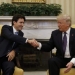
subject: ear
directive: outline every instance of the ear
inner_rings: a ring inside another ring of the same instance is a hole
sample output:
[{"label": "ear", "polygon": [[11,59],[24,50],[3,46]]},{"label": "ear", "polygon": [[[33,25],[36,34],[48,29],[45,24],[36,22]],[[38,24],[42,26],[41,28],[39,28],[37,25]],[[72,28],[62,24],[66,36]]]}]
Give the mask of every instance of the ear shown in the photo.
[{"label": "ear", "polygon": [[14,20],[13,22],[14,26],[16,23]]},{"label": "ear", "polygon": [[67,26],[70,26],[70,22],[67,22]]},{"label": "ear", "polygon": [[71,22],[69,21],[67,21],[67,25],[70,26]]}]

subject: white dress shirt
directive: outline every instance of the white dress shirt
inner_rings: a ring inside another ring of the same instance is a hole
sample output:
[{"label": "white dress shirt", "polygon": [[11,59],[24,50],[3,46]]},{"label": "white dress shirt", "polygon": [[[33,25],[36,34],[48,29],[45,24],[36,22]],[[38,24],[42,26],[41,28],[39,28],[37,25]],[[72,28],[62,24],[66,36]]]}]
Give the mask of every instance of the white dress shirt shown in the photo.
[{"label": "white dress shirt", "polygon": [[[13,25],[13,32],[15,35],[15,32],[18,32],[14,27]],[[26,39],[25,43],[27,43],[27,40],[29,39]]]},{"label": "white dress shirt", "polygon": [[[65,51],[64,58],[71,58],[69,48],[69,42],[70,32],[70,28],[66,31],[67,41],[66,50]],[[64,33],[64,32],[62,32],[62,39],[63,41]]]},{"label": "white dress shirt", "polygon": [[15,35],[15,32],[18,32],[14,27],[13,25],[13,32]]},{"label": "white dress shirt", "polygon": [[[67,39],[67,43],[66,50],[64,56],[64,58],[71,58],[70,53],[69,47],[69,43],[70,31],[71,28],[70,28],[66,31],[67,35],[66,33]],[[72,62],[75,66],[75,58],[72,58],[70,62]],[[42,45],[39,41],[39,47],[36,48],[40,50],[42,46]],[[62,33],[62,38],[63,40],[64,33]]]}]

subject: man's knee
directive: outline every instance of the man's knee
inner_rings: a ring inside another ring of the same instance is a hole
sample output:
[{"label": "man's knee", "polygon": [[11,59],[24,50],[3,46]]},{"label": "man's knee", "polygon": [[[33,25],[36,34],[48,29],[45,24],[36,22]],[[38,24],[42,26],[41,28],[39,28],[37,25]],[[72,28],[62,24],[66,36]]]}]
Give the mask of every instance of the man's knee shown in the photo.
[{"label": "man's knee", "polygon": [[3,65],[3,69],[4,71],[8,70],[9,71],[14,70],[15,65],[14,62],[12,62],[6,61],[8,62],[4,62]]},{"label": "man's knee", "polygon": [[58,61],[56,57],[52,57],[54,58],[50,58],[48,61],[48,64],[52,64],[51,65],[55,63],[57,63],[57,61]]},{"label": "man's knee", "polygon": [[9,61],[3,63],[3,65],[2,72],[3,70],[3,75],[13,75],[14,71],[15,64],[12,62],[7,62]]},{"label": "man's knee", "polygon": [[53,63],[55,61],[54,58],[50,58],[48,61],[48,63]]},{"label": "man's knee", "polygon": [[14,63],[10,63],[8,66],[9,70],[14,70],[15,64]]}]

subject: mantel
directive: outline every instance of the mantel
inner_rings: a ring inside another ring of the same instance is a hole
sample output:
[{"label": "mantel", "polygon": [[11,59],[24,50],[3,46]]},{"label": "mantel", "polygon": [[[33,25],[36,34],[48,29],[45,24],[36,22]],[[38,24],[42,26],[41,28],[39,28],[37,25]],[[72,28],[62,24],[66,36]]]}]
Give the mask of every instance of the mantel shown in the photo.
[{"label": "mantel", "polygon": [[[26,20],[22,31],[24,32],[24,37],[26,37],[30,39],[33,38],[40,40],[42,39],[43,40],[48,40],[50,38],[51,34],[52,31],[58,28],[57,25],[57,21],[55,20],[57,20],[56,16],[25,16],[26,18]],[[0,16],[0,25],[11,25],[12,16]]]},{"label": "mantel", "polygon": [[[56,16],[25,16],[26,18],[26,20],[56,20]],[[7,20],[7,21],[12,19],[12,16],[0,16],[0,20]]]}]

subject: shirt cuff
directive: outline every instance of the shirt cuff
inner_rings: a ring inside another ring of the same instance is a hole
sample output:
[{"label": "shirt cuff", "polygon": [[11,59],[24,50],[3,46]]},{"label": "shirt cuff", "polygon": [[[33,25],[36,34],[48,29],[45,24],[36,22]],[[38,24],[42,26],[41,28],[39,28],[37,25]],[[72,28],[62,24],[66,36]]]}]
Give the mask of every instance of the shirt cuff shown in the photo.
[{"label": "shirt cuff", "polygon": [[26,39],[25,43],[27,43],[28,39]]},{"label": "shirt cuff", "polygon": [[39,42],[39,47],[36,48],[39,50],[41,50],[42,45],[39,41],[38,44]]},{"label": "shirt cuff", "polygon": [[74,65],[75,67],[75,58],[71,58],[73,59],[69,62],[72,62]]}]

